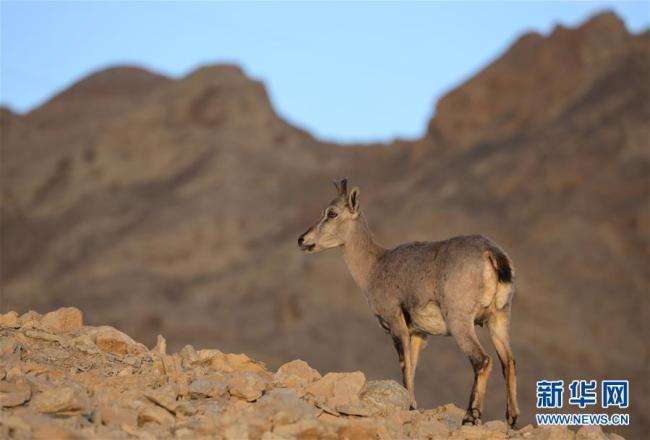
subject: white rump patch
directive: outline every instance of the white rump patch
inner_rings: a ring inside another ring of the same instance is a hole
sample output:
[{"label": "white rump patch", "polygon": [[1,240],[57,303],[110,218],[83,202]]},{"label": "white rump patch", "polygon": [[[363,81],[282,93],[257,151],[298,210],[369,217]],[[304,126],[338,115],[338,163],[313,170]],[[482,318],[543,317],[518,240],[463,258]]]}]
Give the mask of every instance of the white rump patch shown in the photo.
[{"label": "white rump patch", "polygon": [[433,302],[429,302],[423,307],[416,310],[409,310],[412,326],[419,331],[433,335],[447,335],[449,334],[446,323],[440,309],[437,304]]}]

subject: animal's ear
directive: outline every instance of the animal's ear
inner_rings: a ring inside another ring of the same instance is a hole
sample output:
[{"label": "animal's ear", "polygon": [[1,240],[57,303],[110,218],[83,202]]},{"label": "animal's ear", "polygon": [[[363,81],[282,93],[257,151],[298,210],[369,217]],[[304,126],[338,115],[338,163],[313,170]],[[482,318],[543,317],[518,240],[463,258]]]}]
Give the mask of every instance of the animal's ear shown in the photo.
[{"label": "animal's ear", "polygon": [[352,213],[358,213],[360,204],[359,197],[359,192],[360,192],[358,187],[354,187],[350,192],[348,196],[348,205]]}]

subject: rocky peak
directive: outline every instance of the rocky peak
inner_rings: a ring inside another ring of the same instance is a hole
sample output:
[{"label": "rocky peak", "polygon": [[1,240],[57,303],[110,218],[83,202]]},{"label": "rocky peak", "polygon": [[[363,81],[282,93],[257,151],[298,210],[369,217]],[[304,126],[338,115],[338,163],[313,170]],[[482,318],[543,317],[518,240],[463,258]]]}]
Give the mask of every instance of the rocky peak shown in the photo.
[{"label": "rocky peak", "polygon": [[277,116],[272,106],[265,87],[261,82],[250,79],[241,68],[231,65],[214,65],[198,69],[180,80],[175,86],[172,93],[165,98],[166,102],[172,109],[172,114],[175,122],[195,126],[215,127],[222,125],[254,125],[266,128],[278,120]]},{"label": "rocky peak", "polygon": [[138,67],[120,66],[105,69],[86,77],[63,91],[38,108],[28,114],[29,121],[44,126],[78,125],[86,120],[98,120],[118,115],[129,110],[134,103],[162,87],[169,82],[169,78]]},{"label": "rocky peak", "polygon": [[5,106],[0,106],[0,128],[4,128],[11,125],[15,121],[21,117],[15,113],[9,108]]},{"label": "rocky peak", "polygon": [[631,39],[640,38],[629,34],[622,20],[610,11],[596,16],[577,28],[571,29],[558,25],[549,36],[545,37],[535,33],[528,33],[518,39],[506,53],[488,67],[458,88],[443,97],[437,105],[435,116],[429,124],[428,136],[438,143],[445,145],[467,147],[477,143],[511,138],[521,133],[534,131],[559,114],[578,97],[605,71],[619,58],[628,53],[632,45],[627,44]]}]

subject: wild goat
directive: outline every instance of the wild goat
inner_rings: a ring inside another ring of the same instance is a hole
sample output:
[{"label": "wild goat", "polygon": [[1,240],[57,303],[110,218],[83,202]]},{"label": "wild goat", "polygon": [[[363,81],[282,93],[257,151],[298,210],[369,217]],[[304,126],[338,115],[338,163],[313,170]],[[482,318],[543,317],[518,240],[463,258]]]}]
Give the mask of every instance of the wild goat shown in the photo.
[{"label": "wild goat", "polygon": [[399,358],[404,384],[409,394],[411,408],[417,408],[414,392],[414,375],[420,351],[424,346],[427,335],[452,335],[462,351],[469,357],[475,376],[464,424],[480,424],[487,381],[492,368],[492,360],[481,345],[475,331],[475,324],[486,324],[501,363],[506,384],[507,396],[506,421],[514,427],[519,412],[517,403],[515,362],[510,345],[509,326],[511,303],[514,291],[514,275],[512,266],[506,254],[494,243],[480,235],[454,237],[444,241],[406,243],[391,249],[385,249],[376,242],[360,209],[359,190],[356,186],[348,194],[346,178],[337,185],[338,196],[327,205],[318,221],[297,239],[300,249],[309,253],[342,246],[345,260],[353,278],[366,295],[370,306],[383,328],[391,334]]}]

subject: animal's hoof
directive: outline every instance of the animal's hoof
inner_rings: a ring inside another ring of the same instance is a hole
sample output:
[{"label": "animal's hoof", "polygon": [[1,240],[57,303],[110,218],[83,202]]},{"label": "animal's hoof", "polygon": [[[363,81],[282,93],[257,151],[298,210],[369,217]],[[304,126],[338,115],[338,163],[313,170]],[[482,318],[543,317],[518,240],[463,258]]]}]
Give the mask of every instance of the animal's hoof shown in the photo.
[{"label": "animal's hoof", "polygon": [[464,425],[479,425],[482,423],[481,420],[481,415],[479,410],[477,409],[468,409],[462,421],[463,426]]},{"label": "animal's hoof", "polygon": [[519,416],[515,415],[511,416],[507,413],[506,414],[506,421],[508,425],[511,429],[517,429],[517,424],[516,426],[517,418]]},{"label": "animal's hoof", "polygon": [[412,410],[417,410],[418,408],[417,402],[414,400],[412,400],[409,407],[411,411]]}]

